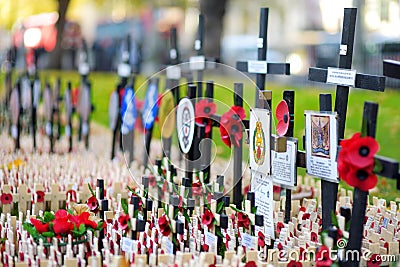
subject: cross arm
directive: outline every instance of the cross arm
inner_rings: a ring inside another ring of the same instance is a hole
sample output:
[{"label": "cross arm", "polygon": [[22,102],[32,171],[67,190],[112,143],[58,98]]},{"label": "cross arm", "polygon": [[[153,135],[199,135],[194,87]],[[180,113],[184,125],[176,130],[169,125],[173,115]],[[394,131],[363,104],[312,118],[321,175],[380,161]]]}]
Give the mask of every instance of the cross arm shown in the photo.
[{"label": "cross arm", "polygon": [[[267,74],[286,75],[290,75],[290,64],[288,63],[268,63],[264,61],[246,61],[242,62],[237,62],[236,67],[237,70],[244,72],[252,73],[257,74]],[[258,65],[261,64],[266,64],[266,69],[261,67],[260,69],[260,66],[253,67],[251,66],[253,63]]]},{"label": "cross arm", "polygon": [[400,61],[388,60],[384,60],[383,63],[383,74],[388,77],[399,79],[400,79]]},{"label": "cross arm", "polygon": [[[376,91],[384,91],[385,87],[385,77],[383,76],[371,75],[359,73],[356,74],[355,83],[355,88],[359,88]],[[324,83],[327,81],[327,77],[328,71],[327,69],[311,67],[309,70],[308,80],[318,82]]]}]

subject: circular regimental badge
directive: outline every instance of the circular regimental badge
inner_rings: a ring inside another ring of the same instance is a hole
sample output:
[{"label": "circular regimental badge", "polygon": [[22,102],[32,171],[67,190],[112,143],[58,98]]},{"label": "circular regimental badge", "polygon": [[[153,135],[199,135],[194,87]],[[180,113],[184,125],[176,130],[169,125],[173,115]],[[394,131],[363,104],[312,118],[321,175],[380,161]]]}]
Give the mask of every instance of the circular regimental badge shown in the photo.
[{"label": "circular regimental badge", "polygon": [[178,138],[180,146],[183,153],[188,153],[191,147],[194,135],[195,119],[195,114],[192,102],[187,98],[183,98],[179,103],[177,110],[177,124]]}]

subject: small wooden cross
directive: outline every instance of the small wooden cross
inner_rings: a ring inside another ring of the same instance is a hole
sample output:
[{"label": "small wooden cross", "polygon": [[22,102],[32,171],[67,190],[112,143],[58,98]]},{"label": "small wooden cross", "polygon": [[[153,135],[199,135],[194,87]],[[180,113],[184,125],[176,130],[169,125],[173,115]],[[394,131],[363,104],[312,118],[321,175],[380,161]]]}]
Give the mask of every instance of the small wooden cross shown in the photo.
[{"label": "small wooden cross", "polygon": [[50,201],[50,207],[52,211],[57,211],[60,207],[60,201],[66,200],[65,199],[65,195],[64,193],[59,191],[59,185],[57,184],[52,184],[51,187],[51,191],[45,194],[45,201]]},{"label": "small wooden cross", "polygon": [[16,196],[15,194],[16,202],[18,202],[18,209],[25,214],[32,200],[32,197],[30,193],[28,193],[28,189],[26,184],[20,184],[18,188],[18,193]]}]

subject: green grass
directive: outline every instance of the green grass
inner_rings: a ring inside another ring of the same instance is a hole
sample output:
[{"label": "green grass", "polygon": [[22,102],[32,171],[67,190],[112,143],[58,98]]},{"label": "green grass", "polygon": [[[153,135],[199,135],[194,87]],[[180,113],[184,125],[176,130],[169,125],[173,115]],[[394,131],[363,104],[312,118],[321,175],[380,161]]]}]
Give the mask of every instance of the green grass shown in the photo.
[{"label": "green grass", "polygon": [[[377,153],[400,161],[400,90],[393,90],[387,89],[384,93],[355,89],[350,89],[345,135],[345,139],[361,129],[361,124],[364,101],[373,101],[379,104],[376,138],[380,145],[380,151]],[[304,110],[319,110],[318,100],[320,93],[332,93],[334,102],[335,92],[334,86],[330,89],[319,89],[317,83],[309,83],[310,87],[300,88],[295,87],[285,88],[278,84],[267,83],[267,89],[273,91],[272,110],[282,98],[283,89],[295,89],[295,122],[294,129],[295,137],[301,139],[304,134]],[[248,78],[240,76],[233,78],[219,76],[204,77],[215,81],[216,85],[214,89],[215,100],[217,104],[217,113],[222,115],[233,103],[233,83],[237,81],[244,83],[244,106],[248,115],[249,106],[254,104],[255,86]],[[92,96],[95,106],[95,111],[91,117],[94,121],[108,127],[108,108],[109,96],[114,89],[118,81],[117,75],[113,73],[91,73],[89,77],[92,83]],[[75,87],[79,84],[80,78],[79,73],[66,71],[61,72],[55,71],[43,71],[40,75],[42,80],[46,80],[53,84],[57,78],[61,77],[63,89],[69,79]],[[378,185],[379,195],[388,199],[393,199],[399,195],[395,188],[395,181],[387,181],[387,186],[382,180]],[[217,156],[224,158],[228,158],[232,152],[222,142],[219,137],[219,130],[214,128],[213,139],[217,146]],[[139,99],[144,99],[146,88],[146,77],[138,77],[136,81],[135,90]],[[153,131],[155,139],[161,135],[157,124]],[[164,87],[164,79],[160,77],[160,93]],[[0,74],[1,87],[3,90],[4,74]],[[247,145],[244,149],[244,158],[247,158]],[[185,94],[186,86],[181,91],[181,96]],[[274,120],[273,132],[276,124]],[[300,149],[303,144],[300,140]]]}]

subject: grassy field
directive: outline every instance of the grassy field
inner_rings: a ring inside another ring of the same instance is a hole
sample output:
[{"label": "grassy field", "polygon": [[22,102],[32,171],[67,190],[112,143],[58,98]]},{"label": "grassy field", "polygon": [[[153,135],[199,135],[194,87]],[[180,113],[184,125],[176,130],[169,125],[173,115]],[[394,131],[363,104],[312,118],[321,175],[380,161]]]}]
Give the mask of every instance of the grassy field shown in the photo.
[{"label": "grassy field", "polygon": [[[347,138],[361,129],[361,121],[364,101],[373,101],[379,104],[376,138],[380,145],[380,151],[377,153],[400,161],[400,91],[387,89],[384,93],[355,89],[350,90],[345,136]],[[295,136],[300,139],[304,134],[304,110],[319,110],[318,95],[322,93],[332,93],[334,102],[335,93],[334,86],[330,89],[324,89],[318,88],[318,84],[310,82],[308,87],[295,87],[285,88],[278,84],[268,83],[266,88],[273,91],[273,111],[281,99],[283,90],[288,89],[295,89]],[[233,103],[233,82],[244,82],[244,105],[248,114],[249,106],[254,104],[255,86],[248,78],[238,75],[241,77],[209,76],[204,78],[214,80],[217,85],[214,90],[217,104],[217,113],[222,115]],[[92,116],[93,120],[108,127],[108,108],[109,96],[114,89],[118,81],[117,75],[113,73],[91,73],[89,78],[92,83],[92,96],[95,106],[95,111]],[[40,74],[42,80],[54,84],[57,77],[61,77],[63,88],[69,79],[76,87],[81,79],[77,72],[69,72],[45,71]],[[395,189],[395,181],[388,181],[381,179],[378,185],[379,195],[388,199],[393,199],[400,196]],[[231,151],[220,141],[218,129],[215,129],[213,134],[217,147],[217,155],[224,158],[229,157]],[[146,81],[144,77],[138,77],[135,86],[135,90],[139,99],[143,99],[146,91]],[[165,88],[164,79],[160,81],[160,92]],[[155,137],[160,135],[157,124],[154,130]],[[4,75],[0,74],[1,89],[3,87]],[[185,86],[181,90],[181,95],[185,95]],[[277,125],[273,122],[273,132]]]}]

